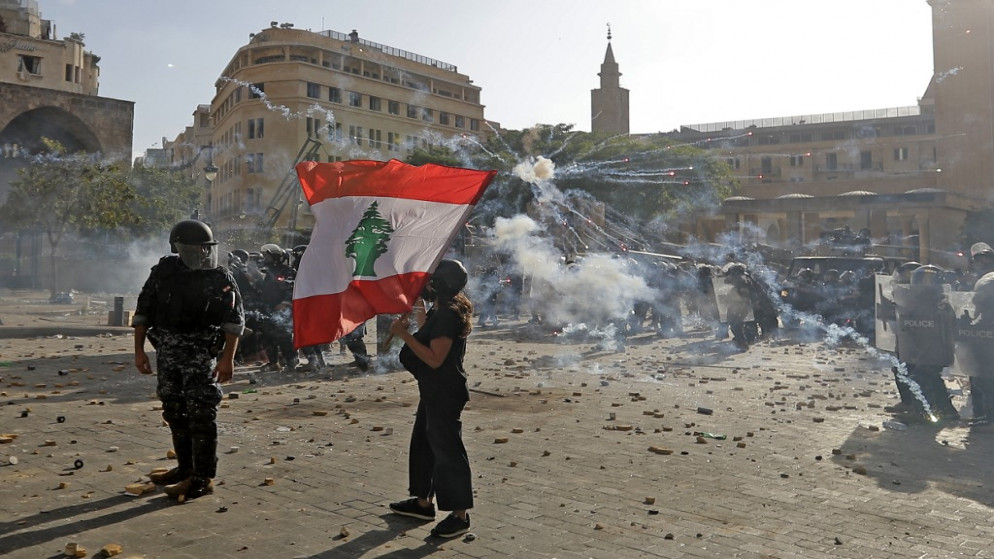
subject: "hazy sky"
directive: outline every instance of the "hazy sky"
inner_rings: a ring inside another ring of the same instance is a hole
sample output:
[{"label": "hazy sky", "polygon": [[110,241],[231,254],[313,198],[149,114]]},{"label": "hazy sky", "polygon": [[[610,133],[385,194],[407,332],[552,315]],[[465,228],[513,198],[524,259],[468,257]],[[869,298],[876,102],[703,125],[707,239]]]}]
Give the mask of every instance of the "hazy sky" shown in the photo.
[{"label": "hazy sky", "polygon": [[599,87],[598,70],[605,54],[607,23],[611,23],[613,49],[622,74],[621,85],[631,91],[631,132],[665,132],[686,124],[914,105],[932,76],[931,9],[924,0],[590,0],[403,0],[353,1],[325,0],[39,0],[42,17],[54,21],[59,39],[73,32],[84,33],[87,49],[102,57],[100,95],[135,102],[134,151],[160,146],[162,137],[172,140],[191,120],[196,105],[211,102],[214,83],[238,48],[273,21],[293,23],[297,29],[358,31],[362,38],[451,63],[481,87],[486,117],[514,130],[539,123],[573,123],[578,130],[590,130],[590,90]]}]

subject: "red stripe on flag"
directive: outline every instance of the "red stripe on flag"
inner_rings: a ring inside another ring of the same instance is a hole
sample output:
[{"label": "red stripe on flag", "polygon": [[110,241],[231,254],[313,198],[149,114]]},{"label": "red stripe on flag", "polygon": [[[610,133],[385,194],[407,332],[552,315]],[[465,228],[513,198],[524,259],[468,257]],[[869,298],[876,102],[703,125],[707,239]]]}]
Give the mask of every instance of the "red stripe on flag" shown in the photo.
[{"label": "red stripe on flag", "polygon": [[293,300],[294,347],[298,348],[332,342],[349,333],[364,322],[379,314],[397,314],[408,312],[419,295],[430,274],[426,272],[414,272],[391,276],[377,281],[353,280],[344,291],[336,294],[322,295]]},{"label": "red stripe on flag", "polygon": [[312,206],[328,198],[351,196],[407,198],[411,199],[474,206],[496,174],[496,170],[485,171],[457,168],[431,164],[413,166],[394,159],[387,162],[364,160],[345,161],[332,163],[302,162],[297,165],[296,172],[307,200]]}]

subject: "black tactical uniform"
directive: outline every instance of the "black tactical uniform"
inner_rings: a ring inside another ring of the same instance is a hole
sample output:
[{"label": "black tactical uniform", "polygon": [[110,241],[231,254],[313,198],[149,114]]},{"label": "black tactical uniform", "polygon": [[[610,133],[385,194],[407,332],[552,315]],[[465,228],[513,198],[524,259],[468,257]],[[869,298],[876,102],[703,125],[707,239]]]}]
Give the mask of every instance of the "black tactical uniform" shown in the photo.
[{"label": "black tactical uniform", "polygon": [[260,324],[264,345],[269,361],[267,369],[273,371],[280,370],[280,357],[282,353],[283,372],[293,372],[297,364],[297,353],[293,346],[292,333],[293,329],[292,316],[292,305],[294,270],[287,262],[287,253],[275,244],[267,244],[262,247],[265,267],[262,271],[264,275],[260,289]]},{"label": "black tactical uniform", "polygon": [[185,220],[174,226],[170,235],[171,248],[178,256],[165,256],[154,266],[139,295],[133,323],[135,330],[135,364],[141,373],[152,374],[151,367],[143,346],[147,336],[155,349],[158,373],[157,394],[162,403],[164,420],[169,424],[178,465],[167,473],[149,475],[153,482],[167,485],[166,494],[177,499],[195,498],[212,491],[216,467],[217,432],[216,417],[222,393],[218,383],[230,380],[238,338],[244,330],[244,318],[240,294],[233,278],[223,267],[217,266],[216,245],[210,228],[199,220]]}]

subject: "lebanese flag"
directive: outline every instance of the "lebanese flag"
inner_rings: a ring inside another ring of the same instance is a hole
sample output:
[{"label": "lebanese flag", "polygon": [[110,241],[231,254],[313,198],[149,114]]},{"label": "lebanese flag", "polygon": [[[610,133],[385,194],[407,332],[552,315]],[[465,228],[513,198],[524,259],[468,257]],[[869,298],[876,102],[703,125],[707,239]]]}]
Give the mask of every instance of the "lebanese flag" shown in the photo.
[{"label": "lebanese flag", "polygon": [[297,165],[296,172],[315,219],[311,240],[301,260],[294,285],[293,306],[294,344],[298,348],[335,341],[377,314],[397,314],[409,311],[430,275],[461,228],[497,171],[481,171],[428,164],[415,167],[393,159],[388,162],[357,160],[332,163],[303,162]]}]

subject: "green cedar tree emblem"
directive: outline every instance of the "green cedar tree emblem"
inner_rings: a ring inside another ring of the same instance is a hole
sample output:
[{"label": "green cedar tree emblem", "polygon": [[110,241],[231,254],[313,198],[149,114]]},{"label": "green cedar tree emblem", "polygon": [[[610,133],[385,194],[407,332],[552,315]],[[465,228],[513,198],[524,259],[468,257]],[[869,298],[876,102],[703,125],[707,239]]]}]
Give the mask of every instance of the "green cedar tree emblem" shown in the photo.
[{"label": "green cedar tree emblem", "polygon": [[394,230],[389,223],[378,211],[378,205],[375,200],[365,211],[358,224],[346,242],[346,250],[345,255],[354,259],[356,264],[353,276],[366,277],[376,277],[374,266],[376,259],[387,251],[390,235]]}]

